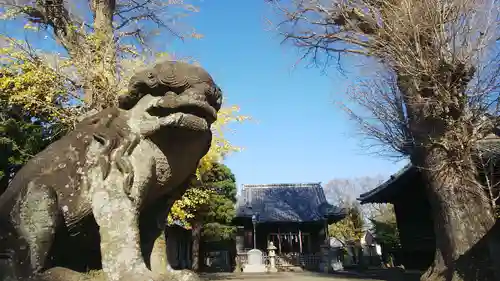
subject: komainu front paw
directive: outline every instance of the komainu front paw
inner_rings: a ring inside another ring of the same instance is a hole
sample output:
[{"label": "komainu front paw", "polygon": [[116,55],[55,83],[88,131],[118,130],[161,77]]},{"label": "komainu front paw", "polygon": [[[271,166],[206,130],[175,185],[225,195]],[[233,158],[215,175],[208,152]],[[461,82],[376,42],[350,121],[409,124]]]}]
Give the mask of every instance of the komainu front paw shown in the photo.
[{"label": "komainu front paw", "polygon": [[176,281],[181,279],[177,279],[172,275],[170,273],[166,274],[158,274],[148,271],[150,272],[144,273],[128,273],[123,275],[118,281]]},{"label": "komainu front paw", "polygon": [[126,276],[118,281],[202,281],[197,274],[191,271],[187,270],[176,270],[174,271],[162,274],[149,273],[147,274],[131,274]]},{"label": "komainu front paw", "polygon": [[[65,268],[61,267],[55,267],[48,270],[42,273],[36,278],[32,278],[31,280],[42,281],[88,281],[93,280],[88,275]],[[101,277],[94,280],[97,280],[104,281],[102,274]]]},{"label": "komainu front paw", "polygon": [[175,270],[171,272],[168,273],[172,276],[170,276],[170,280],[181,281],[199,281],[201,280],[199,276],[195,272],[188,270]]}]

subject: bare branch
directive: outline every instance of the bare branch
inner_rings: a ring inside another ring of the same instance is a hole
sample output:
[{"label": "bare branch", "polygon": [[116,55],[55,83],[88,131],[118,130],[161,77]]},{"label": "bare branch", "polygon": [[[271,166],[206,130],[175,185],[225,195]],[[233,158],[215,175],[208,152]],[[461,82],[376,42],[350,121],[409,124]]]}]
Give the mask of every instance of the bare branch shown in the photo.
[{"label": "bare branch", "polygon": [[[394,75],[388,72],[383,72],[376,75],[376,78],[370,78],[359,81],[355,87],[351,87],[347,94],[349,98],[348,103],[353,103],[357,106],[350,106],[346,103],[342,103],[341,107],[358,126],[358,128],[362,134],[368,141],[367,150],[375,149],[382,155],[388,156],[401,155],[408,156],[412,154],[414,147],[414,141],[410,132],[406,106],[404,99],[399,91],[396,79]],[[386,151],[385,148],[391,148]]]},{"label": "bare branch", "polygon": [[[467,151],[473,148],[474,142],[493,128],[480,123],[484,114],[498,115],[500,64],[498,58],[499,51],[492,42],[498,37],[498,8],[493,1],[478,2],[467,0],[460,0],[448,2],[429,0],[420,1],[406,0],[401,1],[379,0],[341,1],[333,0],[297,0],[288,2],[271,1],[283,19],[277,26],[277,30],[282,34],[285,42],[290,42],[305,52],[303,58],[310,57],[314,63],[335,58],[338,62],[341,55],[355,54],[372,57],[378,61],[389,75],[377,75],[366,79],[349,91],[350,103],[356,103],[360,111],[344,103],[340,105],[355,122],[368,139],[377,141],[371,143],[372,148],[382,148],[381,153],[392,152],[401,155],[414,156],[415,149],[439,147],[450,156],[449,160],[459,166],[464,161],[453,155],[458,151]],[[444,132],[460,128],[460,130],[448,135],[443,140]]]},{"label": "bare branch", "polygon": [[466,261],[472,261],[463,257],[488,233],[495,222],[492,201],[498,197],[495,180],[488,177],[486,190],[478,179],[475,155],[478,151],[478,142],[494,129],[498,123],[500,66],[498,45],[500,5],[497,0],[455,0],[451,1],[423,0],[293,0],[285,2],[272,1],[282,17],[277,29],[287,41],[298,47],[315,63],[353,54],[352,50],[369,57],[389,73],[394,75],[393,79],[368,78],[369,84],[350,91],[352,100],[356,105],[344,104],[344,109],[368,139],[388,150],[400,155],[408,155],[413,165],[419,168],[425,181],[435,227],[436,243],[436,260],[421,280],[444,280],[446,275],[453,279],[466,271],[486,274],[488,266],[499,268],[488,261],[480,265],[464,263],[457,265],[457,257]]}]

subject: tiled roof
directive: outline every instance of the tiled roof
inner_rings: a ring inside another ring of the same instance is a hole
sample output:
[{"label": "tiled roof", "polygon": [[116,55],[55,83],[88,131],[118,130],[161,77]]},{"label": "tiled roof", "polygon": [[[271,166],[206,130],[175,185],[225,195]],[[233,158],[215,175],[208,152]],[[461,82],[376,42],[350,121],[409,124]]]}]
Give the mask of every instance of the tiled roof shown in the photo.
[{"label": "tiled roof", "polygon": [[[360,195],[358,199],[362,204],[367,203],[380,203],[384,201],[383,197],[386,192],[390,189],[399,188],[401,187],[400,180],[404,177],[410,176],[411,173],[418,172],[412,164],[409,164],[395,174],[391,176],[388,180],[380,185],[374,189]],[[500,157],[500,129],[496,128],[494,132],[478,142],[477,145],[477,152],[481,154],[483,158],[484,157],[490,158],[495,158]]]},{"label": "tiled roof", "polygon": [[244,185],[241,193],[238,199],[236,209],[236,217],[245,218],[251,218],[253,214],[258,214],[259,218],[259,222],[305,222],[320,221],[324,219],[325,215],[332,217],[338,216],[340,219],[343,215],[343,210],[337,207],[328,204],[322,186],[318,183],[307,183],[305,184],[276,184],[254,185]]},{"label": "tiled roof", "polygon": [[400,182],[403,177],[408,177],[417,171],[413,165],[408,164],[393,175],[386,181],[381,184],[375,188],[365,193],[362,193],[358,198],[361,204],[370,203],[382,203],[379,197],[384,197],[384,195],[392,191],[388,190],[394,190],[394,188],[400,185]]}]

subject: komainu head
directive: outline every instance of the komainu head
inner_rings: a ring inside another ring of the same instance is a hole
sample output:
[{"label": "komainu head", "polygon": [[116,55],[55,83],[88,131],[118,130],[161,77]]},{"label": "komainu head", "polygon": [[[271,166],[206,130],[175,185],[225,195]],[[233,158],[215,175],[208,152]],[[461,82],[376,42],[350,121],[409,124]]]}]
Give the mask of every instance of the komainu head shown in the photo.
[{"label": "komainu head", "polygon": [[119,97],[119,108],[129,110],[135,106],[144,96],[148,95],[156,97],[162,97],[162,102],[157,106],[151,109],[149,113],[154,116],[163,117],[171,114],[180,112],[185,114],[184,122],[196,124],[200,118],[209,125],[216,120],[217,112],[221,108],[222,100],[222,93],[219,87],[215,83],[212,77],[201,67],[182,62],[172,61],[163,61],[151,67],[141,71],[132,76],[130,80],[127,94]]}]

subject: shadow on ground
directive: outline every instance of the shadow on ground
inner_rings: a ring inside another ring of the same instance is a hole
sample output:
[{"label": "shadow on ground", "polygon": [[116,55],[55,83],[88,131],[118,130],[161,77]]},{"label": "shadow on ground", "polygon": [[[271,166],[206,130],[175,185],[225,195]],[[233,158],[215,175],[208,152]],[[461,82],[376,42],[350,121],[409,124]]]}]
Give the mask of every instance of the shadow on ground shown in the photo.
[{"label": "shadow on ground", "polygon": [[315,281],[324,280],[353,281],[415,281],[419,281],[421,273],[417,272],[405,272],[395,269],[380,269],[381,270],[351,271],[331,273],[330,274],[313,272],[296,272],[276,273],[272,274],[268,273],[251,274],[237,273],[223,273],[203,274],[201,275],[202,279],[212,281],[221,280],[275,280],[286,279],[296,281]]},{"label": "shadow on ground", "polygon": [[377,270],[355,271],[336,272],[331,274],[309,272],[304,274],[320,277],[326,278],[329,277],[331,278],[334,277],[339,279],[352,280],[363,280],[398,281],[420,281],[421,272],[405,272],[401,270],[397,269],[379,269]]}]

